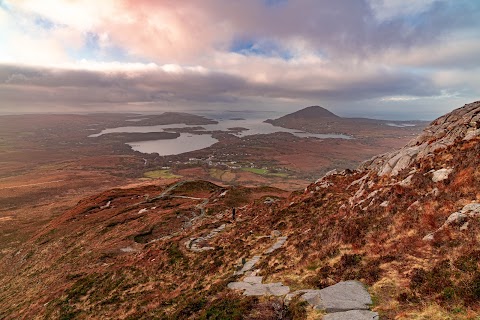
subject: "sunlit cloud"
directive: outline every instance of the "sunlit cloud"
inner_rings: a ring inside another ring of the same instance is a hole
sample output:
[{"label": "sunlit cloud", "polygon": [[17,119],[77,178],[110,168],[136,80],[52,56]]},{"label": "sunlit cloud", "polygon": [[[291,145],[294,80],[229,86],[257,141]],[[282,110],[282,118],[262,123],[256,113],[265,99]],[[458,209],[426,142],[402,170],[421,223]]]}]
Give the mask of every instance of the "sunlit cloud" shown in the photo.
[{"label": "sunlit cloud", "polygon": [[156,0],[44,0],[0,0],[0,112],[9,110],[13,104],[34,112],[36,103],[50,105],[53,111],[60,111],[68,104],[69,110],[88,105],[116,102],[129,106],[179,105],[183,104],[229,108],[248,104],[271,108],[298,108],[307,103],[328,105],[338,109],[355,108],[352,113],[382,106],[395,114],[401,106],[442,100],[441,105],[475,100],[480,93],[479,68],[480,2],[465,0],[452,1],[436,0],[407,1],[391,0],[368,0],[332,1],[326,0],[266,1],[262,0],[226,1],[221,0],[191,1]]}]

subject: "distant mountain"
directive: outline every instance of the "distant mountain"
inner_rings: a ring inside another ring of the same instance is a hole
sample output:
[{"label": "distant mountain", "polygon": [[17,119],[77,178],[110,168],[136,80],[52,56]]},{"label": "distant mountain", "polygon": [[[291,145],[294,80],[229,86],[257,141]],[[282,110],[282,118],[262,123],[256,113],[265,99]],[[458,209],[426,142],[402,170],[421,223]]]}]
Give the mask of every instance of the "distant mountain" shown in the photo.
[{"label": "distant mountain", "polygon": [[324,118],[339,119],[341,118],[328,110],[322,107],[318,106],[310,106],[282,117],[276,120],[278,120],[291,118],[296,119],[313,119]]},{"label": "distant mountain", "polygon": [[313,133],[325,134],[334,133],[341,133],[353,136],[357,138],[370,138],[374,137],[381,138],[406,135],[404,134],[415,136],[427,125],[427,122],[419,121],[391,121],[363,118],[343,118],[320,106],[310,106],[276,119],[269,119],[264,122],[277,126],[285,128],[300,130]]}]

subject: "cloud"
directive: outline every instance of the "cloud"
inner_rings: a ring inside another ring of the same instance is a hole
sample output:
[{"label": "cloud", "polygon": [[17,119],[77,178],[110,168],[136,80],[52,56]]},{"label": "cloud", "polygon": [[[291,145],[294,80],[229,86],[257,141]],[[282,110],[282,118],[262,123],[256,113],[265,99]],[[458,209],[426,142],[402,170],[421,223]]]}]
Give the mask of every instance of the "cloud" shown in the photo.
[{"label": "cloud", "polygon": [[436,98],[453,99],[444,92],[454,93],[456,99],[470,100],[480,93],[478,78],[480,47],[477,40],[480,35],[480,2],[464,0],[451,1],[439,0],[400,1],[396,0],[351,0],[341,1],[319,0],[272,1],[258,0],[230,1],[218,0],[190,1],[158,0],[44,0],[3,0],[0,4],[0,94],[0,111],[8,111],[12,105],[40,102],[60,106],[110,103],[185,104],[238,106],[244,103],[270,107],[308,103],[328,103],[365,109],[376,104],[391,108],[392,103],[432,103]]},{"label": "cloud", "polygon": [[[248,72],[243,76],[217,72],[207,72],[201,68],[190,67],[186,69],[176,65],[134,64],[130,65],[118,64],[119,68],[115,69],[115,64],[100,65],[95,63],[88,66],[80,66],[76,68],[44,68],[8,65],[0,66],[0,88],[5,92],[15,92],[19,95],[8,94],[16,100],[20,100],[26,97],[30,101],[33,93],[38,100],[53,102],[59,101],[63,103],[70,101],[81,104],[99,101],[128,103],[135,102],[187,101],[193,103],[238,101],[245,98],[269,97],[273,99],[323,99],[340,100],[367,99],[386,94],[399,94],[405,92],[417,95],[431,95],[436,90],[428,79],[382,70],[366,67],[362,69],[363,77],[355,73],[338,76],[340,72],[334,69],[309,74],[305,72],[309,65],[300,66],[297,61],[284,62],[279,70],[292,69],[293,74],[282,77],[275,76],[262,82],[255,78],[248,78]],[[30,90],[32,94],[28,95],[19,94]],[[259,64],[266,61],[258,60]],[[3,103],[9,103],[6,98]]]},{"label": "cloud", "polygon": [[375,17],[380,21],[385,21],[400,16],[413,15],[425,12],[436,2],[439,0],[418,0],[414,1],[394,0],[370,0],[369,2],[374,12]]}]

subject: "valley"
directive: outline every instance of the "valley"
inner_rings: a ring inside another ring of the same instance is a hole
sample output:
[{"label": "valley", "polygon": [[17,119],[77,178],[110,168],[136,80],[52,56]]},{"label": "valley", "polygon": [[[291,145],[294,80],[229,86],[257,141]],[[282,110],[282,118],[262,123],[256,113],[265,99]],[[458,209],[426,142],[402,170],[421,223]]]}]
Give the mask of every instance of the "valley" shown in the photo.
[{"label": "valley", "polygon": [[[213,240],[214,253],[216,237],[207,235],[211,230],[222,226],[221,238],[241,231],[238,226],[259,218],[251,216],[250,202],[263,211],[270,206],[271,210],[291,197],[290,191],[301,190],[330,170],[352,168],[376,154],[389,151],[406,143],[423,128],[424,124],[419,122],[411,126],[388,126],[383,121],[368,120],[372,131],[366,136],[344,132],[323,131],[310,128],[299,134],[299,128],[276,131],[275,127],[255,121],[256,125],[248,129],[249,123],[239,123],[240,127],[231,127],[229,123],[219,127],[225,130],[213,130],[219,121],[195,115],[180,113],[165,113],[160,115],[143,116],[128,114],[57,115],[13,116],[0,117],[1,143],[0,163],[2,167],[0,182],[1,220],[0,257],[5,263],[25,250],[25,245],[56,243],[57,231],[72,233],[72,247],[68,249],[68,240],[61,236],[67,247],[47,249],[44,263],[39,261],[37,273],[58,268],[46,262],[54,255],[66,255],[65,250],[73,250],[70,258],[64,257],[72,266],[85,263],[91,267],[82,271],[72,268],[68,277],[73,278],[107,272],[111,263],[142,251],[148,246],[183,239],[205,228],[206,234],[191,246],[200,250]],[[135,151],[129,146],[137,141],[175,141],[182,135],[209,135],[217,141],[213,145],[188,152],[163,156]],[[49,317],[62,316],[57,307],[80,314],[70,305],[61,306],[55,302],[51,308],[29,308],[30,312],[41,313]],[[91,244],[81,250],[96,252],[94,256],[79,254],[75,233],[87,236],[84,232],[91,233]],[[153,197],[177,181],[185,181],[175,195]],[[72,283],[48,273],[42,282],[51,283]],[[239,208],[238,219],[232,224],[228,219],[228,212],[232,206]],[[250,252],[243,249],[227,254],[230,262],[236,255]],[[273,227],[269,230],[256,231],[257,236],[268,235],[279,227]],[[23,277],[9,280],[21,287],[25,285]],[[231,280],[228,264],[221,267],[227,273],[221,276]],[[313,117],[312,122],[321,127],[327,122]],[[100,232],[98,218],[109,221]],[[178,244],[174,244],[173,250],[183,256]],[[169,293],[158,300],[177,298]],[[72,212],[83,212],[85,209],[85,220]],[[159,132],[150,132],[144,128],[158,128]],[[56,264],[60,268],[66,271],[64,263]],[[118,317],[126,316],[120,307]],[[37,295],[33,290],[25,299]],[[106,238],[98,237],[98,232],[105,233]],[[164,283],[179,280],[159,280]],[[161,212],[161,216],[151,215],[155,212]],[[214,281],[205,275],[205,281]],[[199,204],[206,201],[200,211]],[[98,216],[97,211],[106,217]]]},{"label": "valley", "polygon": [[[154,171],[150,175],[161,179],[153,181],[140,181],[133,176],[129,184],[108,189],[106,184],[95,188],[106,188],[101,193],[90,188],[77,203],[61,208],[13,249],[6,251],[1,259],[0,316],[9,319],[24,317],[35,319],[51,318],[186,319],[224,319],[246,317],[253,319],[335,319],[352,316],[356,319],[475,319],[479,313],[480,284],[478,246],[480,203],[479,185],[480,105],[477,101],[432,122],[420,135],[401,148],[373,158],[354,170],[334,170],[303,189],[291,192],[269,186],[220,185],[208,181],[168,176],[168,171]],[[46,180],[40,185],[25,184],[25,188],[53,187],[66,181]],[[342,288],[351,288],[351,294],[341,293]],[[251,174],[266,174],[252,170]]]},{"label": "valley", "polygon": [[263,0],[239,1],[93,0],[0,0],[0,320],[480,320],[480,44],[480,1],[456,0],[401,1],[397,0],[317,1]]},{"label": "valley", "polygon": [[[157,185],[166,185],[177,179],[202,179],[223,185],[270,186],[288,190],[302,189],[327,171],[337,168],[350,168],[376,154],[391,150],[405,143],[421,130],[422,126],[403,128],[385,127],[392,132],[383,138],[375,140],[358,137],[354,139],[320,139],[316,137],[305,137],[308,133],[298,136],[288,132],[274,132],[277,128],[258,120],[249,123],[243,118],[236,118],[218,126],[218,121],[191,114],[169,112],[158,115],[113,114],[57,115],[24,115],[0,117],[0,180],[1,228],[0,256],[11,253],[35,231],[84,197],[114,187],[147,184],[154,181]],[[170,141],[174,143],[181,134],[196,135],[210,134],[218,142],[206,148],[169,156],[142,153],[132,150],[128,144],[137,141]],[[90,136],[126,125],[135,128],[137,132],[114,132],[94,137]],[[238,130],[230,130],[234,124],[241,124],[251,126],[252,134],[245,135],[245,128]],[[170,128],[169,131],[149,132],[143,128]]]}]

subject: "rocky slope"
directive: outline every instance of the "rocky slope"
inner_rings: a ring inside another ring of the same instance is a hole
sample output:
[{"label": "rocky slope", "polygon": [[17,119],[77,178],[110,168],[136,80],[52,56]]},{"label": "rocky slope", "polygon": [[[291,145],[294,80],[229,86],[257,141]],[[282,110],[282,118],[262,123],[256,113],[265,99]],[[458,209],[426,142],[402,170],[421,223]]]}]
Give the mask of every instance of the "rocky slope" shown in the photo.
[{"label": "rocky slope", "polygon": [[[363,283],[372,296],[372,313],[379,313],[381,319],[477,319],[480,315],[480,119],[480,101],[468,105],[434,121],[419,137],[400,150],[373,158],[354,171],[331,172],[303,190],[290,194],[274,188],[223,188],[207,182],[195,181],[180,182],[167,188],[155,186],[112,190],[84,200],[39,232],[20,250],[2,259],[0,263],[0,318],[59,319],[321,319],[324,313],[310,306],[309,298],[286,296],[285,286],[292,292],[312,292],[313,301],[339,283]],[[229,289],[229,282],[255,292],[272,292],[272,295],[242,295],[242,291]],[[353,310],[348,312],[359,318],[371,311]],[[231,219],[231,207],[237,207],[235,220]],[[255,273],[246,278],[242,270]]]}]

